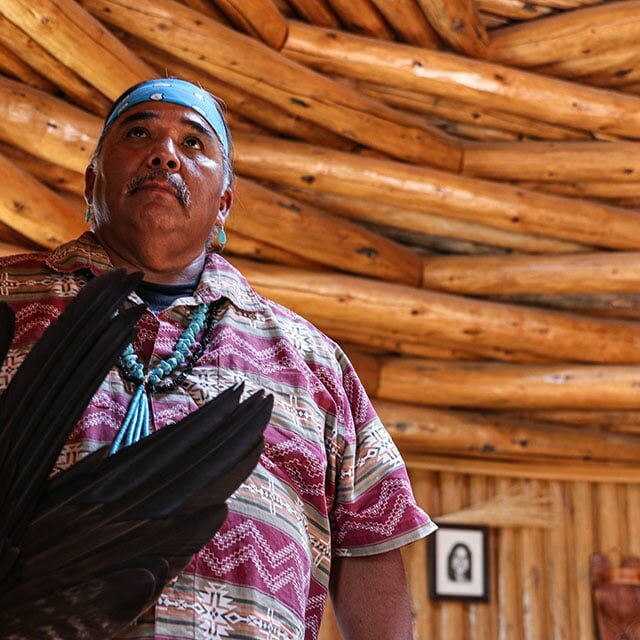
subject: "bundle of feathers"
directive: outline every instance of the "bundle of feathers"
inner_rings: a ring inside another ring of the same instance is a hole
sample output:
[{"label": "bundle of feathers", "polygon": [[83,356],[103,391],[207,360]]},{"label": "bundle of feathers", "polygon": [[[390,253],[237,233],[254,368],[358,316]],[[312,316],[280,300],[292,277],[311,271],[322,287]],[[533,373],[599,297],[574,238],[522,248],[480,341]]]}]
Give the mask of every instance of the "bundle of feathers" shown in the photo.
[{"label": "bundle of feathers", "polygon": [[[99,640],[115,636],[155,602],[165,586],[213,536],[227,517],[226,500],[255,468],[263,447],[263,433],[271,414],[273,399],[259,392],[241,403],[242,385],[231,388],[175,425],[168,426],[109,457],[107,446],[91,454],[72,467],[52,477],[51,471],[69,434],[109,370],[135,334],[134,326],[145,307],[133,307],[116,315],[125,297],[141,281],[141,275],[114,271],[90,281],[31,351],[0,398],[0,637],[11,640]],[[9,306],[0,302],[0,361],[5,359],[14,331],[14,316]]]}]

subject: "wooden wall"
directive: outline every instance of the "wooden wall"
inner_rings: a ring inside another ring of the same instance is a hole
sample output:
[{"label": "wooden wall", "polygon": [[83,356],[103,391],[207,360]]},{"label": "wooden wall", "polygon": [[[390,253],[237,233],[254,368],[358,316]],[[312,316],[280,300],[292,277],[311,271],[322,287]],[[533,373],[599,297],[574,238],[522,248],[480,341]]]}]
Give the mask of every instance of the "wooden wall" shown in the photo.
[{"label": "wooden wall", "polygon": [[[594,551],[606,552],[617,565],[622,556],[640,553],[640,483],[578,482],[461,474],[448,471],[432,471],[412,468],[411,475],[417,501],[439,522],[438,516],[447,516],[473,505],[483,505],[488,517],[492,508],[498,521],[469,514],[470,521],[490,525],[490,564],[491,578],[490,601],[487,605],[430,601],[428,594],[427,561],[427,541],[423,540],[410,545],[403,552],[415,612],[415,638],[421,640],[589,640],[595,637],[589,578],[589,556]],[[329,609],[324,619],[320,640],[337,640],[341,638],[332,613]],[[518,501],[520,508],[507,507],[514,499]],[[536,506],[540,522],[535,522]],[[501,504],[500,496],[508,500]]]}]

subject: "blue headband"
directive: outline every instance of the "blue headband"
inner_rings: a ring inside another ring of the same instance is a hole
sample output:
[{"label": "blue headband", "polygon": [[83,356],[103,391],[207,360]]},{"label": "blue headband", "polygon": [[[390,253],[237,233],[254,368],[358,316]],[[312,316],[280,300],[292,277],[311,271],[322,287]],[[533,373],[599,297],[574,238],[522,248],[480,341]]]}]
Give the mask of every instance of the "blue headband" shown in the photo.
[{"label": "blue headband", "polygon": [[225,156],[229,157],[229,136],[219,106],[209,93],[192,83],[177,78],[165,78],[167,79],[150,80],[137,85],[124,94],[114,106],[104,125],[100,138],[102,139],[109,128],[121,114],[138,104],[146,102],[166,102],[184,106],[194,110],[208,122],[219,139],[223,148]]}]

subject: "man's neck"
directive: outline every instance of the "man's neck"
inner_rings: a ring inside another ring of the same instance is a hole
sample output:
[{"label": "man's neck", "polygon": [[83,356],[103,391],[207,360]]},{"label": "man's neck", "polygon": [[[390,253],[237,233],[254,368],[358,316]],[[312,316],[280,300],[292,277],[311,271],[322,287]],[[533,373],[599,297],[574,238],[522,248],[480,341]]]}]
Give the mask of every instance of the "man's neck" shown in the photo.
[{"label": "man's neck", "polygon": [[144,281],[160,284],[189,284],[198,280],[203,270],[206,256],[204,249],[195,259],[181,263],[172,255],[166,261],[158,260],[158,256],[154,255],[154,260],[145,260],[143,256],[133,256],[129,252],[117,249],[110,245],[100,233],[96,232],[98,240],[107,253],[114,267],[123,268],[128,272],[139,271],[144,272]]}]

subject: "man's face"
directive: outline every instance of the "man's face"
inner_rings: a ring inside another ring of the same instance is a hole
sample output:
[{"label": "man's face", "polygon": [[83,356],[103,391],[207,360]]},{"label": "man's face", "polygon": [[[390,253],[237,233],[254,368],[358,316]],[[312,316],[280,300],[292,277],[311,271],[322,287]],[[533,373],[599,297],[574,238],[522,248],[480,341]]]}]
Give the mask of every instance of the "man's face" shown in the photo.
[{"label": "man's face", "polygon": [[110,128],[105,136],[96,168],[87,170],[87,197],[94,207],[97,233],[116,249],[124,247],[134,255],[139,251],[147,254],[156,247],[161,253],[168,248],[187,258],[201,253],[214,225],[224,223],[231,201],[231,190],[224,190],[224,167],[222,146],[207,121],[192,109],[168,103],[145,102],[125,112]]}]

